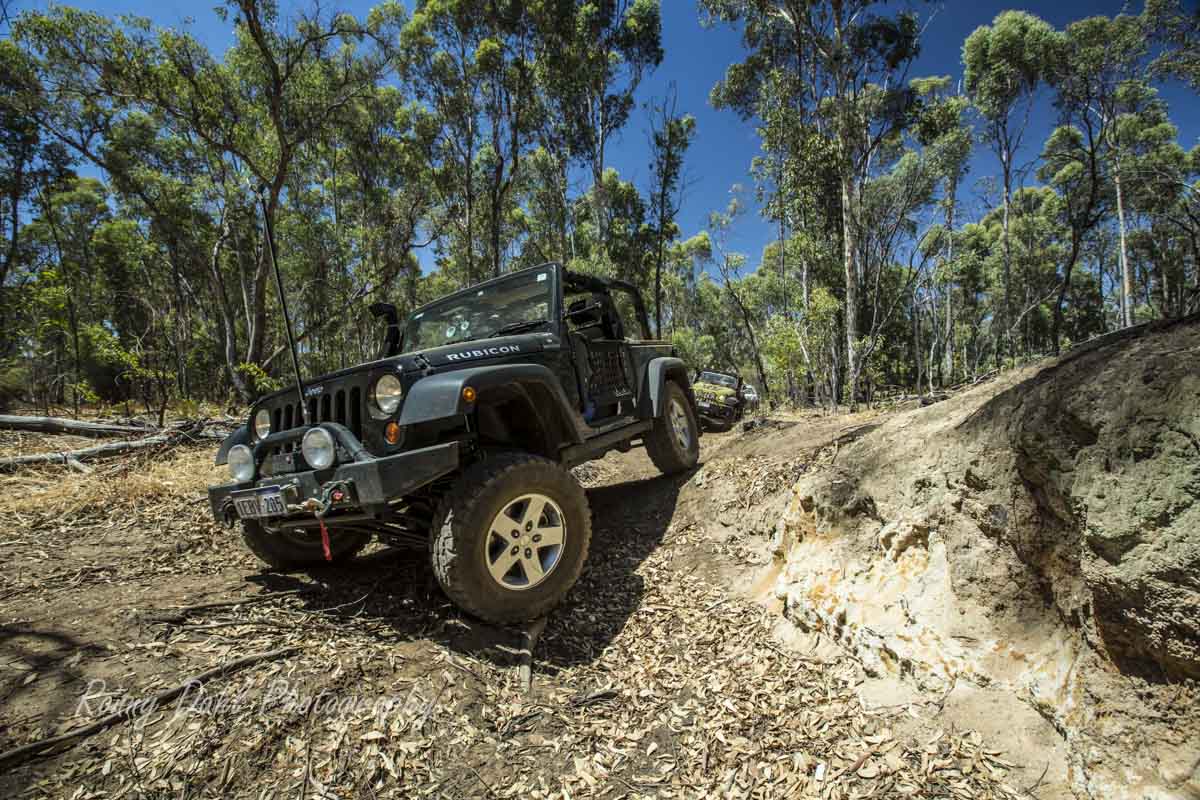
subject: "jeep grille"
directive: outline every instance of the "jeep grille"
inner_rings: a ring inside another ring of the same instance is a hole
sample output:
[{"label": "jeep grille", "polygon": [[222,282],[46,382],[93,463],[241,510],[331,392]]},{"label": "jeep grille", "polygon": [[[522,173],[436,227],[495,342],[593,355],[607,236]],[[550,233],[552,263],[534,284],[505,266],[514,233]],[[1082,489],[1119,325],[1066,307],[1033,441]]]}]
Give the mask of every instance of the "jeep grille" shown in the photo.
[{"label": "jeep grille", "polygon": [[[325,382],[320,395],[307,398],[306,407],[308,417],[311,422],[334,422],[344,425],[361,441],[363,437],[363,424],[365,401],[365,377],[353,376],[337,383]],[[284,431],[301,426],[303,421],[297,404],[282,397],[272,408],[272,432]],[[299,450],[299,442],[275,447],[273,454]],[[361,385],[346,385],[352,381]]]}]

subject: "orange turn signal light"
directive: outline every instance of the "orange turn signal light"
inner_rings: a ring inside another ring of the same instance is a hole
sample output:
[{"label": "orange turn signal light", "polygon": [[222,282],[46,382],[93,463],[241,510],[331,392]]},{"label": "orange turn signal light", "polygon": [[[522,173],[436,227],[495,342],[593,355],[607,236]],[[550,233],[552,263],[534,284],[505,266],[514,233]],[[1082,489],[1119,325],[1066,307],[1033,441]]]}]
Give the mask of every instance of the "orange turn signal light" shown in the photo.
[{"label": "orange turn signal light", "polygon": [[468,403],[473,403],[476,399],[476,390],[472,387],[463,387],[462,394],[463,400]]},{"label": "orange turn signal light", "polygon": [[393,421],[387,424],[385,428],[385,438],[388,443],[392,445],[396,445],[400,442],[402,433],[401,427],[397,422]]}]

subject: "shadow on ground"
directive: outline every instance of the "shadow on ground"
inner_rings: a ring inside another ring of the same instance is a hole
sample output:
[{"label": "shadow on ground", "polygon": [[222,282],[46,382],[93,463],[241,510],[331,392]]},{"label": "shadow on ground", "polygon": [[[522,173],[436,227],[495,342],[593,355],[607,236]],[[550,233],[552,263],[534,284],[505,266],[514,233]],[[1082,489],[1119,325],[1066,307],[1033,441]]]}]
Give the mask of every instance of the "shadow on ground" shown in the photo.
[{"label": "shadow on ground", "polygon": [[[593,662],[625,625],[640,604],[647,589],[636,568],[660,545],[671,520],[681,488],[691,476],[691,472],[587,489],[594,526],[589,555],[582,577],[563,605],[552,614],[536,649],[540,672]],[[524,628],[491,625],[471,618],[452,605],[439,588],[429,568],[425,551],[388,548],[368,553],[343,566],[313,568],[291,574],[264,572],[246,578],[266,592],[299,592],[306,611],[353,625],[360,616],[387,623],[383,634],[399,642],[421,640],[435,641],[457,652],[505,666],[515,665],[524,639]]]}]

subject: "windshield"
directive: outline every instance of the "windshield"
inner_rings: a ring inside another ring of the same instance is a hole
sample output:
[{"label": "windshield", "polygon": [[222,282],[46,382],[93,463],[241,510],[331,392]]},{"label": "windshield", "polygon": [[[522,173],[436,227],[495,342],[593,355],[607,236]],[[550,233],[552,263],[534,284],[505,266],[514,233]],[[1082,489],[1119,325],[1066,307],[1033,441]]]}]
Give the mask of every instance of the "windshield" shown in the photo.
[{"label": "windshield", "polygon": [[536,269],[516,274],[511,277],[451,296],[427,307],[410,317],[405,330],[402,353],[513,332],[527,327],[533,329],[551,317],[552,286],[551,269]]},{"label": "windshield", "polygon": [[698,382],[714,384],[730,388],[736,388],[736,379],[732,376],[706,371],[699,376]]}]

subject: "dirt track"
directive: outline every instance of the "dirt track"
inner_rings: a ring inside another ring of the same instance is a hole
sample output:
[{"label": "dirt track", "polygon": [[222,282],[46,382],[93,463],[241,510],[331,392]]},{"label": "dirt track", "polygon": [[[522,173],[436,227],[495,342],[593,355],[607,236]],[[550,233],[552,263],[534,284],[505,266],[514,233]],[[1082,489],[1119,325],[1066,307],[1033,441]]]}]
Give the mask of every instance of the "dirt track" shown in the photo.
[{"label": "dirt track", "polygon": [[[482,625],[457,614],[432,583],[420,554],[378,548],[345,567],[284,575],[263,573],[235,535],[208,522],[201,489],[213,476],[210,446],[176,452],[164,460],[133,459],[81,476],[49,471],[9,478],[10,494],[0,507],[12,527],[0,550],[10,565],[0,586],[0,749],[71,728],[87,717],[178,684],[186,677],[247,654],[294,646],[297,653],[226,676],[172,705],[83,741],[57,755],[0,774],[0,796],[325,796],[548,797],[851,796],[869,791],[967,797],[1017,795],[1004,759],[969,731],[942,731],[934,721],[937,697],[866,711],[855,689],[865,679],[857,661],[829,648],[806,652],[780,644],[778,616],[750,595],[770,568],[771,519],[799,473],[854,422],[813,416],[791,427],[704,437],[701,470],[675,478],[657,477],[643,453],[614,454],[583,471],[595,522],[589,566],[565,606],[553,615],[536,648],[532,692],[520,691],[517,664],[521,632]],[[172,621],[155,622],[173,607],[267,595],[281,593],[267,602],[204,610]],[[30,447],[10,440],[7,450]]]}]

